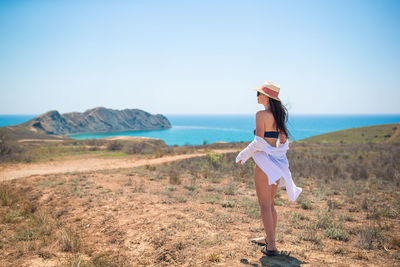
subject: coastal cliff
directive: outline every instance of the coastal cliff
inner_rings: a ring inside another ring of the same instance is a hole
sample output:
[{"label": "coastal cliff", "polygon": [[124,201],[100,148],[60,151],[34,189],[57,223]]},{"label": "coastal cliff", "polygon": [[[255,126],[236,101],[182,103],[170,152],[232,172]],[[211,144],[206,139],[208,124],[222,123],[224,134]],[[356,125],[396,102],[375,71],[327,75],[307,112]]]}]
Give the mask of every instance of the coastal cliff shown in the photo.
[{"label": "coastal cliff", "polygon": [[166,129],[171,127],[169,120],[164,116],[160,114],[154,115],[142,110],[136,109],[132,109],[116,110],[103,107],[97,107],[87,110],[83,113],[77,112],[73,112],[61,114],[55,110],[49,111],[33,119],[22,124],[7,127],[12,131],[19,130],[25,130],[24,133],[31,132],[35,135],[39,134],[52,135],[66,135],[76,133],[105,132],[114,131],[144,130],[157,129]]}]

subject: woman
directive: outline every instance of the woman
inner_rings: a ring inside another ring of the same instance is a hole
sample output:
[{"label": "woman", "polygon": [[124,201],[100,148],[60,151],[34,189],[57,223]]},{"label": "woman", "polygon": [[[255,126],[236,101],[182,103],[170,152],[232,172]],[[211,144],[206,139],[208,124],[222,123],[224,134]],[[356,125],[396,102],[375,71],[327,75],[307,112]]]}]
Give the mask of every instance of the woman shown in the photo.
[{"label": "woman", "polygon": [[[289,148],[288,140],[289,136],[288,131],[285,125],[287,121],[287,111],[278,96],[280,89],[274,82],[266,81],[260,88],[256,88],[258,103],[264,105],[265,109],[256,113],[256,121],[255,138],[244,150],[240,152],[236,159],[237,164],[244,164],[251,156],[256,163],[254,173],[255,185],[263,223],[266,236],[265,240],[266,246],[260,251],[269,256],[273,256],[278,254],[275,242],[275,235],[277,219],[277,213],[274,206],[274,199],[276,194],[277,188],[285,186],[289,199],[294,202],[302,190],[293,183],[286,154],[286,152]],[[278,147],[278,136],[280,145]]]}]

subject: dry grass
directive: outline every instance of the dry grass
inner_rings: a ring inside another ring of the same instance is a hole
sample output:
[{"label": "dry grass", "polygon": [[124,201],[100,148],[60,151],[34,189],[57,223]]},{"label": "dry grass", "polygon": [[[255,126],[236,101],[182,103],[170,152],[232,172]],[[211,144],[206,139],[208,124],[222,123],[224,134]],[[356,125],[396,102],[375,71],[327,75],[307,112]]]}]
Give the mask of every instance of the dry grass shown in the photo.
[{"label": "dry grass", "polygon": [[[0,183],[0,262],[6,266],[28,265],[33,266],[149,266],[184,265],[205,266],[215,264],[235,266],[245,259],[251,264],[260,264],[264,259],[258,248],[250,244],[250,239],[264,234],[253,179],[253,163],[240,166],[234,163],[235,153],[221,155],[210,153],[203,157],[184,160],[162,165],[81,173],[39,176]],[[393,145],[313,145],[293,144],[288,155],[295,183],[303,187],[303,193],[296,203],[289,202],[285,190],[279,189],[275,202],[278,214],[277,237],[278,249],[291,251],[291,255],[282,259],[292,259],[318,266],[324,262],[334,266],[343,265],[359,266],[376,265],[396,266],[400,261],[399,251],[400,247],[399,225],[400,219],[399,167],[395,160],[399,155],[400,147]],[[361,173],[353,166],[363,167],[367,174]],[[382,171],[377,168],[392,168],[392,171]]]}]

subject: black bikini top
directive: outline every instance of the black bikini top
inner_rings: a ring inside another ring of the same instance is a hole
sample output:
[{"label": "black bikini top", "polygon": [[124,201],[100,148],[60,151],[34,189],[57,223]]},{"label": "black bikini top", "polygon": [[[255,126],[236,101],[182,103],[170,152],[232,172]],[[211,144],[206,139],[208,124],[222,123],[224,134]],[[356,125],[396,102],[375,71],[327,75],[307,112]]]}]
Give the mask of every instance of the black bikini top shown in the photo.
[{"label": "black bikini top", "polygon": [[[279,132],[275,131],[268,131],[264,132],[264,137],[277,138],[278,138],[279,134]],[[255,131],[254,129],[254,133],[255,135]]]}]

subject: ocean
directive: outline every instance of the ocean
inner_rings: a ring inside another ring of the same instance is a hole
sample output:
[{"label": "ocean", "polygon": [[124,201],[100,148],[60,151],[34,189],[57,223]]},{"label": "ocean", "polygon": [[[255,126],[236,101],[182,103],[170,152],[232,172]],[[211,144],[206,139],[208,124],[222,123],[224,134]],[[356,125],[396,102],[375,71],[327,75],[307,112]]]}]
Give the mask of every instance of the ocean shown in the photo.
[{"label": "ocean", "polygon": [[[141,136],[163,139],[167,145],[197,145],[222,141],[229,142],[250,141],[254,138],[253,131],[255,127],[255,115],[187,115],[165,114],[171,123],[172,128],[160,130],[111,132],[97,133],[73,134],[68,136],[75,139],[80,139],[99,138],[124,135],[131,136]],[[396,123],[400,123],[400,114],[390,115],[309,115],[289,114],[289,118],[287,127],[291,135],[290,141],[294,141],[321,134],[344,129],[374,125]],[[0,115],[0,126],[19,124],[38,116],[39,115]]]}]

